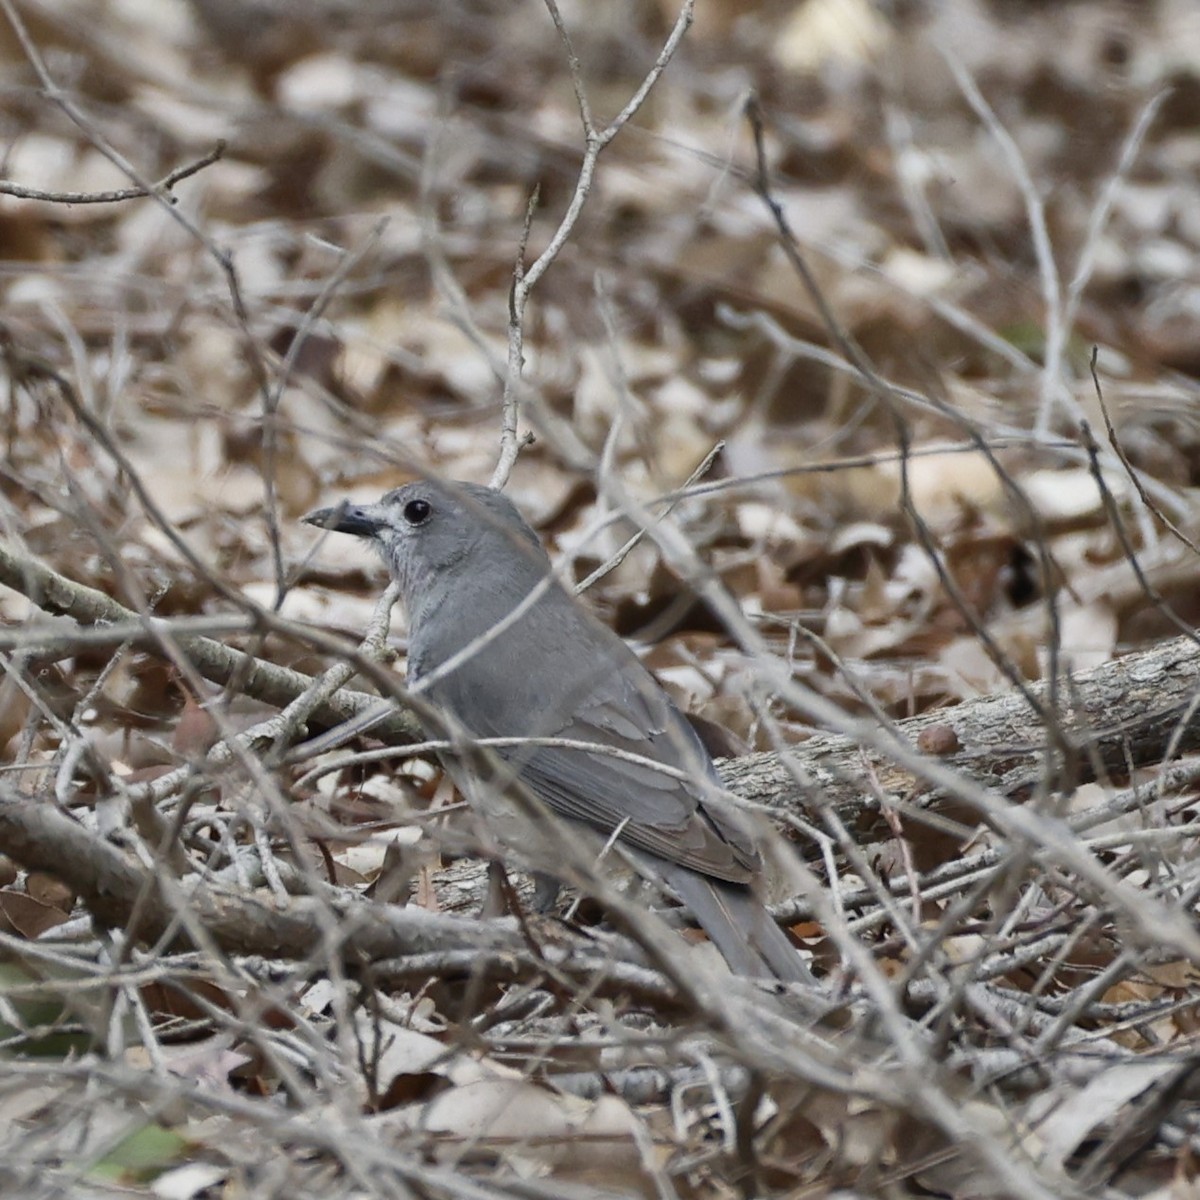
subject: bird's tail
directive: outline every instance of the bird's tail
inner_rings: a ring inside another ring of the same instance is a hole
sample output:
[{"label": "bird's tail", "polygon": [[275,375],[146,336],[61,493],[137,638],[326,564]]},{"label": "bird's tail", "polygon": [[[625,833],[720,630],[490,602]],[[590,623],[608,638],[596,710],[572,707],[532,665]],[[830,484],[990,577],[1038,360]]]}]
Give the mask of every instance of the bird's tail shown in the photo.
[{"label": "bird's tail", "polygon": [[735,974],[748,977],[773,977],[782,981],[812,984],[816,981],[799,953],[751,890],[746,886],[712,879],[676,864],[663,863],[659,868],[662,878],[681,899],[710,938]]}]

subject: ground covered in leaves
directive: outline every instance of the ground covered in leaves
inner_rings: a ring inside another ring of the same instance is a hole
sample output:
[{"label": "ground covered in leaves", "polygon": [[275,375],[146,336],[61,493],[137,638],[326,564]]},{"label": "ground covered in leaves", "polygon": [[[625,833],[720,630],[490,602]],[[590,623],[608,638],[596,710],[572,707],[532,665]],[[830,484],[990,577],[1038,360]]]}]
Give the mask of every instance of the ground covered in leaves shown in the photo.
[{"label": "ground covered in leaves", "polygon": [[[13,1195],[591,1197],[871,1196],[1198,1197],[1196,719],[1200,444],[1200,14],[1191,0],[790,1],[579,0],[0,0],[0,367],[4,398],[0,565],[0,1190]],[[507,487],[562,567],[700,725],[741,798],[773,815],[777,910],[822,981],[819,994],[788,997],[729,980],[691,929],[657,959],[651,917],[614,929],[593,895],[535,914],[524,877],[491,872],[454,789],[401,715],[365,724],[378,694],[398,696],[404,625],[377,606],[386,573],[352,538],[321,537],[299,519],[315,506],[368,498],[425,473],[484,482],[516,455]]]}]

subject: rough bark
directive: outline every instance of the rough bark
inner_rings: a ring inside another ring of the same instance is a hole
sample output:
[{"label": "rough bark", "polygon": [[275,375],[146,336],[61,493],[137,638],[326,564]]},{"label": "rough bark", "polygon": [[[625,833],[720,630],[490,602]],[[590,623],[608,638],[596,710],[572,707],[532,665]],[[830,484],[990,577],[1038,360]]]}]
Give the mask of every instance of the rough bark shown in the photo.
[{"label": "rough bark", "polygon": [[[965,782],[1017,800],[1046,783],[1064,789],[1098,779],[1127,777],[1132,768],[1152,766],[1200,748],[1200,650],[1192,638],[1180,637],[1062,680],[1059,702],[1052,705],[1047,683],[1029,685],[1036,702],[1054,712],[1070,755],[1053,750],[1042,718],[1018,692],[1007,691],[901,721],[892,726],[896,737],[917,758],[933,758],[918,748],[923,731],[946,725],[955,733],[959,749],[936,758]],[[949,799],[944,788],[931,787],[919,770],[858,737],[824,733],[787,752],[790,763],[774,753],[760,753],[721,763],[722,774],[734,792],[768,807],[811,813],[816,806],[831,805],[848,825],[877,808],[878,790],[922,808],[932,807]]]}]

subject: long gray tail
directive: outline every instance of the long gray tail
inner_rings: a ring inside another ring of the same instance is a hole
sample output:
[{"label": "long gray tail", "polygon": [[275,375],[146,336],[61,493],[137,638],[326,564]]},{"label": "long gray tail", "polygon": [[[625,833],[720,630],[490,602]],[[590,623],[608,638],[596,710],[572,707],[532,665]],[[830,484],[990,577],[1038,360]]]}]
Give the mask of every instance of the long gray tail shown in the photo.
[{"label": "long gray tail", "polygon": [[788,982],[817,983],[801,956],[755,895],[745,886],[711,879],[677,864],[662,862],[659,868],[662,877],[678,895],[710,938],[735,974],[750,977],[772,977]]}]

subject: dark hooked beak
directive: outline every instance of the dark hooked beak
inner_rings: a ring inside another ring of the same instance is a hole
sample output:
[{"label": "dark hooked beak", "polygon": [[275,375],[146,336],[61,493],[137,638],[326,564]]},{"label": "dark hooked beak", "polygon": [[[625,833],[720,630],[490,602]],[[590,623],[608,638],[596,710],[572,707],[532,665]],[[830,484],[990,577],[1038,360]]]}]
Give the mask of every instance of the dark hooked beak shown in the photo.
[{"label": "dark hooked beak", "polygon": [[303,522],[320,528],[361,537],[373,537],[381,524],[374,505],[356,505],[344,502],[334,507],[316,510],[302,518]]}]

